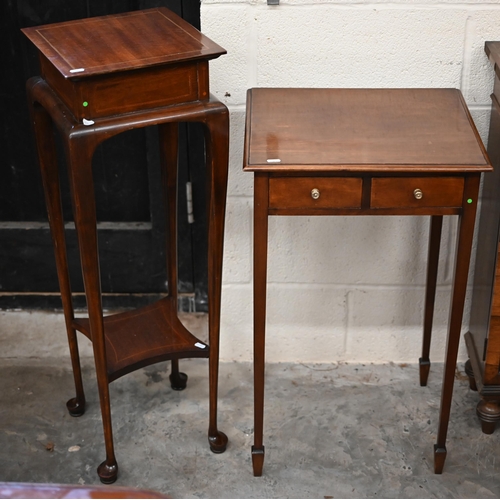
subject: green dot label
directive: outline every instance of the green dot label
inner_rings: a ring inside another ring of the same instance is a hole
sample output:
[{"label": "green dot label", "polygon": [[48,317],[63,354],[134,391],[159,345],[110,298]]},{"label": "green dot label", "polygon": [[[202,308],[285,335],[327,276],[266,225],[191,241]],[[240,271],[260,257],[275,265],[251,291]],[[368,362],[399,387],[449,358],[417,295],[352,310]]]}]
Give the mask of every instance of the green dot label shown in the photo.
[{"label": "green dot label", "polygon": [[474,201],[473,200],[469,198],[468,200],[467,198],[467,203],[470,204]]},{"label": "green dot label", "polygon": [[87,107],[88,106],[88,102],[86,101],[84,101],[83,104],[84,107]]}]

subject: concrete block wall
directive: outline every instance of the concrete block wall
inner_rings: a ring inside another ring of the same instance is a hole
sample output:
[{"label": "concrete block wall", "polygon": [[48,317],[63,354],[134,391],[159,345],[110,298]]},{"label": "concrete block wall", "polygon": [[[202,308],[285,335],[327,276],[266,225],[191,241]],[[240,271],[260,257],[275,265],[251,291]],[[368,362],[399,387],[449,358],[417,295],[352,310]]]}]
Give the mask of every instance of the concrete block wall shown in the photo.
[{"label": "concrete block wall", "polygon": [[[250,360],[252,356],[252,201],[253,175],[242,173],[242,161],[246,90],[251,87],[452,87],[462,90],[482,138],[486,142],[493,74],[483,49],[485,40],[500,40],[500,0],[485,2],[477,0],[392,0],[280,0],[279,6],[268,6],[264,0],[202,0],[202,31],[226,49],[228,54],[211,62],[211,91],[231,109],[231,143],[223,290],[221,354],[224,360]],[[416,362],[420,354],[428,228],[428,218],[406,217],[276,217],[270,219],[268,293],[267,360],[272,361],[331,362]],[[444,225],[432,359],[441,362],[444,352],[456,225],[456,218],[449,218]],[[470,293],[462,330],[467,328],[470,304]],[[462,344],[460,359],[466,359],[465,350]]]}]

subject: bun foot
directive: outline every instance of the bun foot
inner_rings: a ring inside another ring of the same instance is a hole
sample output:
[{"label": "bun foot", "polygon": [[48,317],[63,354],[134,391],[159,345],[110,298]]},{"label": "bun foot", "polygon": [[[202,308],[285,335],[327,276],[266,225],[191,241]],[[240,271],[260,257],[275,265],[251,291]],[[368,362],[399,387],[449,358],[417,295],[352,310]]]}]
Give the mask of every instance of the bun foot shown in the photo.
[{"label": "bun foot", "polygon": [[78,417],[82,416],[85,412],[85,400],[81,401],[78,400],[78,398],[71,398],[66,404],[69,414],[73,417]]},{"label": "bun foot", "polygon": [[496,426],[496,422],[488,422],[482,421],[481,424],[481,429],[484,434],[490,435],[494,433]]},{"label": "bun foot", "polygon": [[117,478],[118,472],[118,466],[115,460],[110,464],[105,460],[104,462],[100,464],[97,470],[100,480],[104,484],[111,484],[115,482]]},{"label": "bun foot", "polygon": [[476,409],[476,413],[478,417],[481,422],[482,432],[486,434],[491,434],[495,431],[496,424],[500,419],[500,405],[499,401],[482,399],[478,404]]},{"label": "bun foot", "polygon": [[469,386],[472,391],[478,391],[473,371],[472,366],[470,359],[465,363],[465,364],[464,368],[465,372],[468,377],[469,381]]},{"label": "bun foot", "polygon": [[430,368],[431,363],[429,359],[419,358],[419,370],[420,382],[420,386],[426,386],[427,384]]},{"label": "bun foot", "polygon": [[177,391],[181,391],[185,389],[187,385],[188,376],[185,373],[179,372],[175,373],[171,373],[169,377],[171,383],[171,387],[172,389]]},{"label": "bun foot", "polygon": [[217,431],[216,435],[208,437],[210,448],[212,452],[218,454],[222,453],[226,450],[228,439],[226,435],[222,431]]},{"label": "bun foot", "polygon": [[446,447],[438,447],[438,445],[434,445],[434,470],[435,474],[442,474],[447,453]]},{"label": "bun foot", "polygon": [[252,458],[253,474],[256,478],[262,476],[265,452],[265,448],[264,445],[261,449],[257,449],[252,445]]}]

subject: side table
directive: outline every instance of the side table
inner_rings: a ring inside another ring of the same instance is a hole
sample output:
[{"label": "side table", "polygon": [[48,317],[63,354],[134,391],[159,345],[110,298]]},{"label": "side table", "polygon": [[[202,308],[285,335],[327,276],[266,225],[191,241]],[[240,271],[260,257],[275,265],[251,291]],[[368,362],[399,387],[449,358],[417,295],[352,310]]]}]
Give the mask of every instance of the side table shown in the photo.
[{"label": "side table", "polygon": [[244,171],[254,172],[254,358],[255,422],[252,458],[254,476],[261,476],[264,462],[263,429],[268,217],[282,215],[431,215],[427,279],[424,316],[424,337],[420,369],[420,384],[426,386],[430,363],[429,356],[442,222],[444,215],[459,215],[455,270],[451,300],[449,328],[437,441],[434,450],[435,473],[442,473],[446,456],[446,442],[456,365],[481,172],[492,170],[488,158],[460,92],[454,89],[271,89],[257,88],[248,91],[244,163]]},{"label": "side table", "polygon": [[[171,384],[174,389],[181,390],[186,386],[186,375],[179,372],[178,359],[189,357],[209,357],[210,408],[208,438],[211,450],[218,454],[226,449],[227,437],[217,429],[217,397],[223,238],[228,162],[229,118],[227,108],[209,94],[208,61],[225,53],[223,49],[167,9],[159,8],[24,29],[25,34],[39,50],[41,76],[28,81],[27,89],[55,254],[77,396],[66,403],[71,416],[80,416],[86,411],[76,334],[78,330],[92,341],[105,438],[106,460],[97,468],[101,482],[111,483],[116,480],[118,471],[113,442],[109,390],[109,383],[134,370],[163,360],[172,360]],[[124,131],[154,125],[159,127],[163,191],[168,220],[166,229],[168,296],[153,305],[103,318],[101,295],[92,164],[93,154],[100,143]],[[200,122],[205,125],[208,193],[208,255],[209,345],[197,340],[177,318],[177,143],[179,122]],[[68,270],[56,152],[52,128],[53,123],[61,135],[65,149],[75,224],[77,233],[88,312],[88,319],[75,319]]]}]

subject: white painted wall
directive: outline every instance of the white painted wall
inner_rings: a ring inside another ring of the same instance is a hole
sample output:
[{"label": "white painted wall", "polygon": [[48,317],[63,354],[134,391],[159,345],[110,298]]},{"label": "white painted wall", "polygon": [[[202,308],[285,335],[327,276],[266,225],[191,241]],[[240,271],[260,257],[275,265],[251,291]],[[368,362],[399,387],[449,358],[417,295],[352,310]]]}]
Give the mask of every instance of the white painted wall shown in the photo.
[{"label": "white painted wall", "polygon": [[[251,87],[454,87],[462,90],[484,141],[487,136],[493,73],[483,49],[485,40],[500,40],[500,0],[485,3],[478,0],[367,1],[361,0],[281,0],[280,6],[268,6],[264,0],[202,0],[202,31],[226,49],[228,54],[211,63],[211,91],[230,108],[232,129],[224,270],[221,352],[223,360],[250,360],[252,356],[252,215],[253,174],[242,173],[242,157],[246,90]],[[274,361],[416,362],[420,354],[428,227],[428,218],[404,217],[294,217],[275,217],[270,220],[268,300],[267,360]],[[441,362],[444,353],[456,218],[445,222],[444,231],[432,359]],[[469,313],[468,308],[463,323],[466,332]],[[465,350],[462,345],[460,357],[465,360]]]}]

